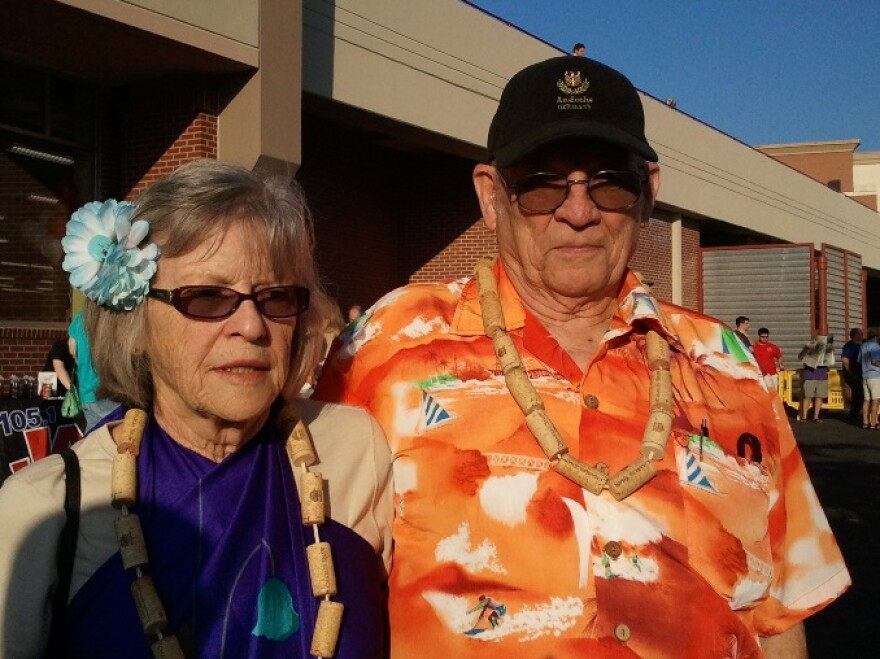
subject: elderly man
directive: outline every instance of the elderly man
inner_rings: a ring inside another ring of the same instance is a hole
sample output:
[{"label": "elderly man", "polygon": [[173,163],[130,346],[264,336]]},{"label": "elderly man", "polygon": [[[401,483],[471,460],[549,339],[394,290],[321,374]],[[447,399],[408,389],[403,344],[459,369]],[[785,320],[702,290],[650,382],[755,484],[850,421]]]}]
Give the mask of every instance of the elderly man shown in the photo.
[{"label": "elderly man", "polygon": [[390,587],[392,657],[487,657],[715,657],[804,656],[803,618],[836,598],[849,584],[849,575],[814,494],[781,407],[763,388],[759,372],[735,335],[721,323],[657,300],[627,265],[636,248],[640,225],[648,223],[660,180],[657,155],[644,136],[644,115],[639,95],[625,76],[591,59],[567,56],[532,65],[514,76],[504,90],[487,138],[490,163],[477,165],[472,176],[485,222],[497,237],[498,259],[478,264],[474,278],[436,285],[412,285],[388,294],[346,332],[319,385],[317,396],[360,404],[375,414],[392,444],[396,498],[395,547]]}]

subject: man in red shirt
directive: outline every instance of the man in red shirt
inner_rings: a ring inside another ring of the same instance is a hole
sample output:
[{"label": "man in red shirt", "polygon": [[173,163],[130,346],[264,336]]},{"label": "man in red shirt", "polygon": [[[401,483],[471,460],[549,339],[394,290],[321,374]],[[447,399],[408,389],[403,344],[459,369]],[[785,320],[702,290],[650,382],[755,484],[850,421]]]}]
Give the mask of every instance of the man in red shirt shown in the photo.
[{"label": "man in red shirt", "polygon": [[784,369],[782,352],[777,345],[769,341],[769,330],[765,327],[761,327],[758,331],[758,342],[753,345],[753,353],[762,373],[765,384],[769,391],[778,391],[778,371]]}]

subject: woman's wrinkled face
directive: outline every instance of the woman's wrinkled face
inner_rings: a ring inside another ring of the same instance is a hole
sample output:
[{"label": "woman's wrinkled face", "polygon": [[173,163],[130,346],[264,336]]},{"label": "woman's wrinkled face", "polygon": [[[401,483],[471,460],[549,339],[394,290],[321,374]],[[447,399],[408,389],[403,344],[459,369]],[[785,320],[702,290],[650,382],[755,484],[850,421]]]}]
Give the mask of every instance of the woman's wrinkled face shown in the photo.
[{"label": "woman's wrinkled face", "polygon": [[[198,320],[186,317],[171,305],[155,299],[147,299],[146,344],[154,385],[154,405],[157,415],[181,423],[198,418],[211,420],[222,425],[245,426],[262,424],[288,376],[296,318],[273,319],[262,316],[252,300],[243,301],[231,316],[220,320]],[[217,236],[212,236],[192,252],[176,257],[160,259],[158,271],[151,285],[156,288],[171,289],[183,286],[202,285],[224,286],[247,294],[272,286],[296,284],[291,277],[277,274],[266,257],[268,250],[265,242],[238,222]]]}]

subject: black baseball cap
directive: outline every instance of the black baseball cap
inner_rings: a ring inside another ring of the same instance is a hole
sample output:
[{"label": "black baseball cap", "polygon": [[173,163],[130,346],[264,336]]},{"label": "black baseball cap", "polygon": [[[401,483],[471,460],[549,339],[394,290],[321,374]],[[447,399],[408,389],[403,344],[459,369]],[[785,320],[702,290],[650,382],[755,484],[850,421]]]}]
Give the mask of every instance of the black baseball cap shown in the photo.
[{"label": "black baseball cap", "polygon": [[513,76],[503,90],[496,113],[490,126],[487,144],[489,159],[501,167],[507,167],[520,162],[537,149],[551,143],[567,139],[592,139],[622,147],[655,163],[659,158],[644,136],[644,111],[638,92],[629,80],[619,72],[599,62],[586,57],[561,56],[528,66]]}]

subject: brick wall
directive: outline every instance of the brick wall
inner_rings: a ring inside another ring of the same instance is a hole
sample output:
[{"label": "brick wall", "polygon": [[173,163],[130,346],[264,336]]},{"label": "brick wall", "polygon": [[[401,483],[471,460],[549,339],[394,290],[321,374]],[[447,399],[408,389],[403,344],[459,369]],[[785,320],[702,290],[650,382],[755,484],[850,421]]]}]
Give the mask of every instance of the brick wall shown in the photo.
[{"label": "brick wall", "polygon": [[297,176],[304,189],[314,217],[317,246],[317,259],[327,288],[343,310],[356,303],[368,306],[390,290],[414,280],[457,277],[469,273],[474,261],[486,251],[487,231],[478,221],[480,214],[471,183],[472,160],[438,153],[414,153],[371,143],[362,135],[308,114],[303,116],[303,164]]},{"label": "brick wall", "polygon": [[169,174],[181,165],[198,158],[217,158],[217,120],[220,102],[219,95],[208,87],[208,83],[195,79],[165,80],[160,84],[138,86],[128,90],[116,103],[117,118],[114,132],[118,133],[118,196],[132,199],[149,184]]},{"label": "brick wall", "polygon": [[493,256],[497,251],[497,243],[494,233],[488,229],[482,220],[478,220],[462,234],[433,258],[417,270],[409,279],[413,282],[428,282],[440,280],[457,278],[470,275],[476,262],[485,256]]},{"label": "brick wall", "polygon": [[[197,158],[217,158],[217,119],[220,103],[218,94],[212,91],[208,81],[174,79],[112,90],[103,97],[100,110],[100,169],[97,173],[100,198],[132,199],[149,184],[187,162]],[[33,374],[42,369],[49,348],[53,341],[64,336],[64,331],[36,329],[0,329],[0,374]],[[53,277],[53,292],[38,291],[28,297],[28,305],[13,304],[0,293],[3,308],[16,308],[14,321],[64,321],[68,304],[67,274],[57,268],[46,270],[29,267],[21,271],[34,277],[21,277],[24,286],[48,286],[39,280]],[[40,233],[34,229],[43,226],[45,218],[36,215],[32,220],[22,217],[20,224],[28,229],[27,235],[9,245],[17,251],[14,260],[38,265],[47,262],[40,254]],[[3,169],[3,190],[12,190],[16,199],[23,198],[33,182],[23,181],[10,188],[6,182],[12,180]],[[45,190],[35,188],[33,192],[46,194]]]},{"label": "brick wall", "polygon": [[57,340],[66,337],[66,332],[62,330],[23,328],[0,328],[0,375],[7,379],[5,385],[8,389],[8,377],[13,374],[18,376],[29,375],[34,376],[43,369],[51,345]]},{"label": "brick wall", "polygon": [[651,218],[647,226],[640,229],[639,243],[637,249],[630,262],[630,267],[641,274],[645,281],[650,285],[655,296],[663,300],[671,300],[672,296],[671,267],[672,263],[670,246],[671,236],[671,226],[666,220]]},{"label": "brick wall", "polygon": [[[642,229],[637,250],[630,262],[630,268],[641,273],[647,282],[651,284],[653,293],[657,298],[668,301],[672,300],[672,276],[671,223],[664,217],[653,217],[649,222],[648,226]],[[681,262],[682,268],[682,295],[681,306],[694,310],[699,310],[698,289],[700,234],[698,222],[690,220],[682,220],[682,229]],[[665,215],[661,210],[657,215]]]},{"label": "brick wall", "polygon": [[683,220],[682,225],[682,300],[681,305],[691,310],[698,311],[700,306],[698,295],[699,288],[697,284],[699,275],[700,227],[697,222],[690,220]]}]

